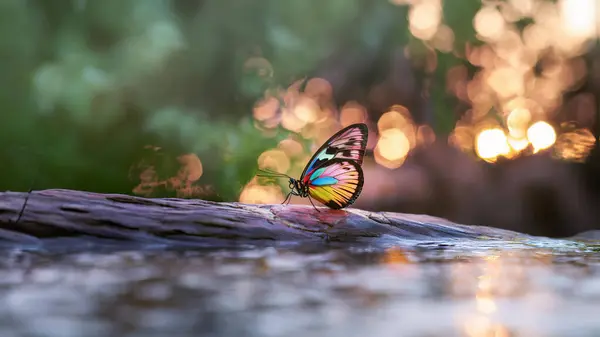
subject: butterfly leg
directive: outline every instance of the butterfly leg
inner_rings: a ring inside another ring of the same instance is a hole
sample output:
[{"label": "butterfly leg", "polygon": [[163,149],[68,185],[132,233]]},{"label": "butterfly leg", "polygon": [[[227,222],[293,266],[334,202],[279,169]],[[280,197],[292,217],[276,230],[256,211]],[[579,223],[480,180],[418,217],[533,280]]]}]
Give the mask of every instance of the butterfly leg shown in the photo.
[{"label": "butterfly leg", "polygon": [[308,196],[308,198],[314,209],[318,212],[319,212],[321,211],[317,208],[316,207],[313,202],[310,196]]},{"label": "butterfly leg", "polygon": [[287,201],[288,205],[291,199],[292,192],[291,192],[289,193],[288,193],[286,197],[282,203],[283,204],[281,205],[286,204]]}]

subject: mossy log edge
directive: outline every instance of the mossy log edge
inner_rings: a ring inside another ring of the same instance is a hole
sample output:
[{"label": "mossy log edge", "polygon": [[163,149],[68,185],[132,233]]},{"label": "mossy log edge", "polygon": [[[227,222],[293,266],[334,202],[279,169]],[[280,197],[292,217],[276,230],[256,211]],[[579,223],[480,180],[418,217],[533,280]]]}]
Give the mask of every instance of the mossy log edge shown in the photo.
[{"label": "mossy log edge", "polygon": [[510,240],[523,235],[515,232],[481,226],[467,226],[430,216],[383,212],[370,212],[356,209],[332,210],[321,206],[318,211],[310,206],[292,205],[257,205],[237,203],[223,203],[192,199],[156,199],[117,194],[103,194],[72,190],[52,189],[31,192],[21,218],[17,221],[28,194],[23,192],[0,192],[0,244],[41,245],[53,242],[62,244],[104,242],[120,245],[137,244],[167,246],[190,246],[203,247],[294,244],[309,242],[332,244],[339,243],[415,242],[455,239],[495,239]]}]

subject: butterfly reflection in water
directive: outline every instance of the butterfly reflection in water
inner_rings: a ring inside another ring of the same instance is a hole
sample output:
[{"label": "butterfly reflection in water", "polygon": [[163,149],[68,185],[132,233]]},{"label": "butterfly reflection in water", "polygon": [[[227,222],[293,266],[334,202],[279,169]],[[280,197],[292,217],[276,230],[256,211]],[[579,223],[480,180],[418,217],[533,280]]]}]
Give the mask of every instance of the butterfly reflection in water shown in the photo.
[{"label": "butterfly reflection in water", "polygon": [[364,179],[361,166],[363,161],[368,137],[368,129],[366,124],[361,123],[349,125],[331,137],[317,150],[304,169],[299,180],[284,174],[268,170],[260,170],[259,177],[288,177],[290,190],[283,203],[289,202],[292,195],[303,197],[308,197],[312,205],[317,209],[312,201],[311,197],[333,209],[340,209],[351,205],[358,197],[362,190]]}]

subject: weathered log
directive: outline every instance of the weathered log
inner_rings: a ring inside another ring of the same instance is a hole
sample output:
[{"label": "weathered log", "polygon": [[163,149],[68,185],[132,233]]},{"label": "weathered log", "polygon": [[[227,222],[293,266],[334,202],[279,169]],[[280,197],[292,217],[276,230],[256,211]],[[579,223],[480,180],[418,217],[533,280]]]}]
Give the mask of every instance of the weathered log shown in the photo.
[{"label": "weathered log", "polygon": [[28,194],[15,191],[0,193],[0,244],[28,247],[63,246],[99,243],[129,246],[136,244],[166,246],[222,247],[254,245],[284,245],[313,242],[331,244],[340,243],[360,243],[375,244],[399,242],[417,242],[459,239],[511,239],[525,235],[510,231],[480,226],[470,226],[455,224],[443,219],[428,216],[381,212],[369,212],[356,209],[333,210],[322,207],[318,211],[309,206],[291,205],[254,205],[238,203],[221,203],[198,200],[176,199],[153,199],[117,194],[100,194],[80,191],[55,189],[31,192],[20,220],[16,221]]}]

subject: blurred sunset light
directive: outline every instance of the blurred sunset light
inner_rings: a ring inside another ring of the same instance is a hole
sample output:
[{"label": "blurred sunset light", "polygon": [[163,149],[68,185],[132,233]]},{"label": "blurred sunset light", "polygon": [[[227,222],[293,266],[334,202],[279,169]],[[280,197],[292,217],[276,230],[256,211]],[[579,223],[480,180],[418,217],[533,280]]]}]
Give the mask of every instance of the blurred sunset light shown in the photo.
[{"label": "blurred sunset light", "polygon": [[546,122],[540,121],[542,122],[537,122],[529,127],[527,131],[527,137],[536,152],[544,149],[548,148],[554,144],[556,140],[556,134],[554,128]]},{"label": "blurred sunset light", "polygon": [[477,137],[476,143],[476,147],[479,157],[487,161],[494,161],[498,157],[502,155],[507,155],[510,153],[510,149],[507,138],[503,130],[498,128],[494,128],[492,129],[486,129],[481,132]]},{"label": "blurred sunset light", "polygon": [[402,131],[396,128],[387,129],[381,134],[375,150],[375,159],[377,163],[388,168],[396,168],[402,165],[407,154],[410,149],[410,144],[408,139]]},{"label": "blurred sunset light", "polygon": [[[595,0],[561,0],[556,2],[540,0],[510,0],[502,2],[483,1],[469,22],[479,43],[459,42],[455,24],[446,21],[442,0],[390,0],[391,5],[407,7],[408,32],[422,45],[412,43],[404,48],[405,55],[430,73],[443,72],[445,91],[467,106],[454,122],[454,127],[446,139],[449,143],[476,158],[493,163],[500,157],[511,159],[520,154],[530,155],[551,147],[556,158],[580,161],[588,155],[597,140],[589,130],[596,120],[594,98],[582,94],[573,99],[567,109],[562,109],[565,104],[564,94],[579,87],[590,67],[582,57],[591,46],[590,42],[599,37],[598,5]],[[253,113],[255,124],[268,137],[274,137],[279,127],[296,135],[280,142],[277,148],[264,151],[257,160],[258,166],[293,175],[300,174],[315,150],[337,130],[354,123],[366,123],[371,130],[369,142],[375,161],[363,165],[378,165],[391,169],[400,168],[415,147],[429,145],[441,138],[433,124],[415,124],[411,111],[404,105],[394,103],[378,116],[374,115],[363,101],[350,100],[335,106],[332,84],[322,78],[309,78],[296,81],[286,89],[268,90],[255,106]],[[281,191],[271,187],[259,189],[261,179],[253,181],[244,188],[240,199],[258,202],[271,202],[282,197]],[[553,122],[559,113],[567,113],[581,123],[578,129],[567,129]],[[261,68],[264,76],[272,76],[273,70],[267,60],[257,59],[247,64]],[[451,66],[443,65],[440,57],[463,59],[459,63],[443,60]],[[443,114],[450,114],[452,108],[439,105],[435,109],[449,108]],[[277,197],[269,196],[267,190],[276,193]]]}]

